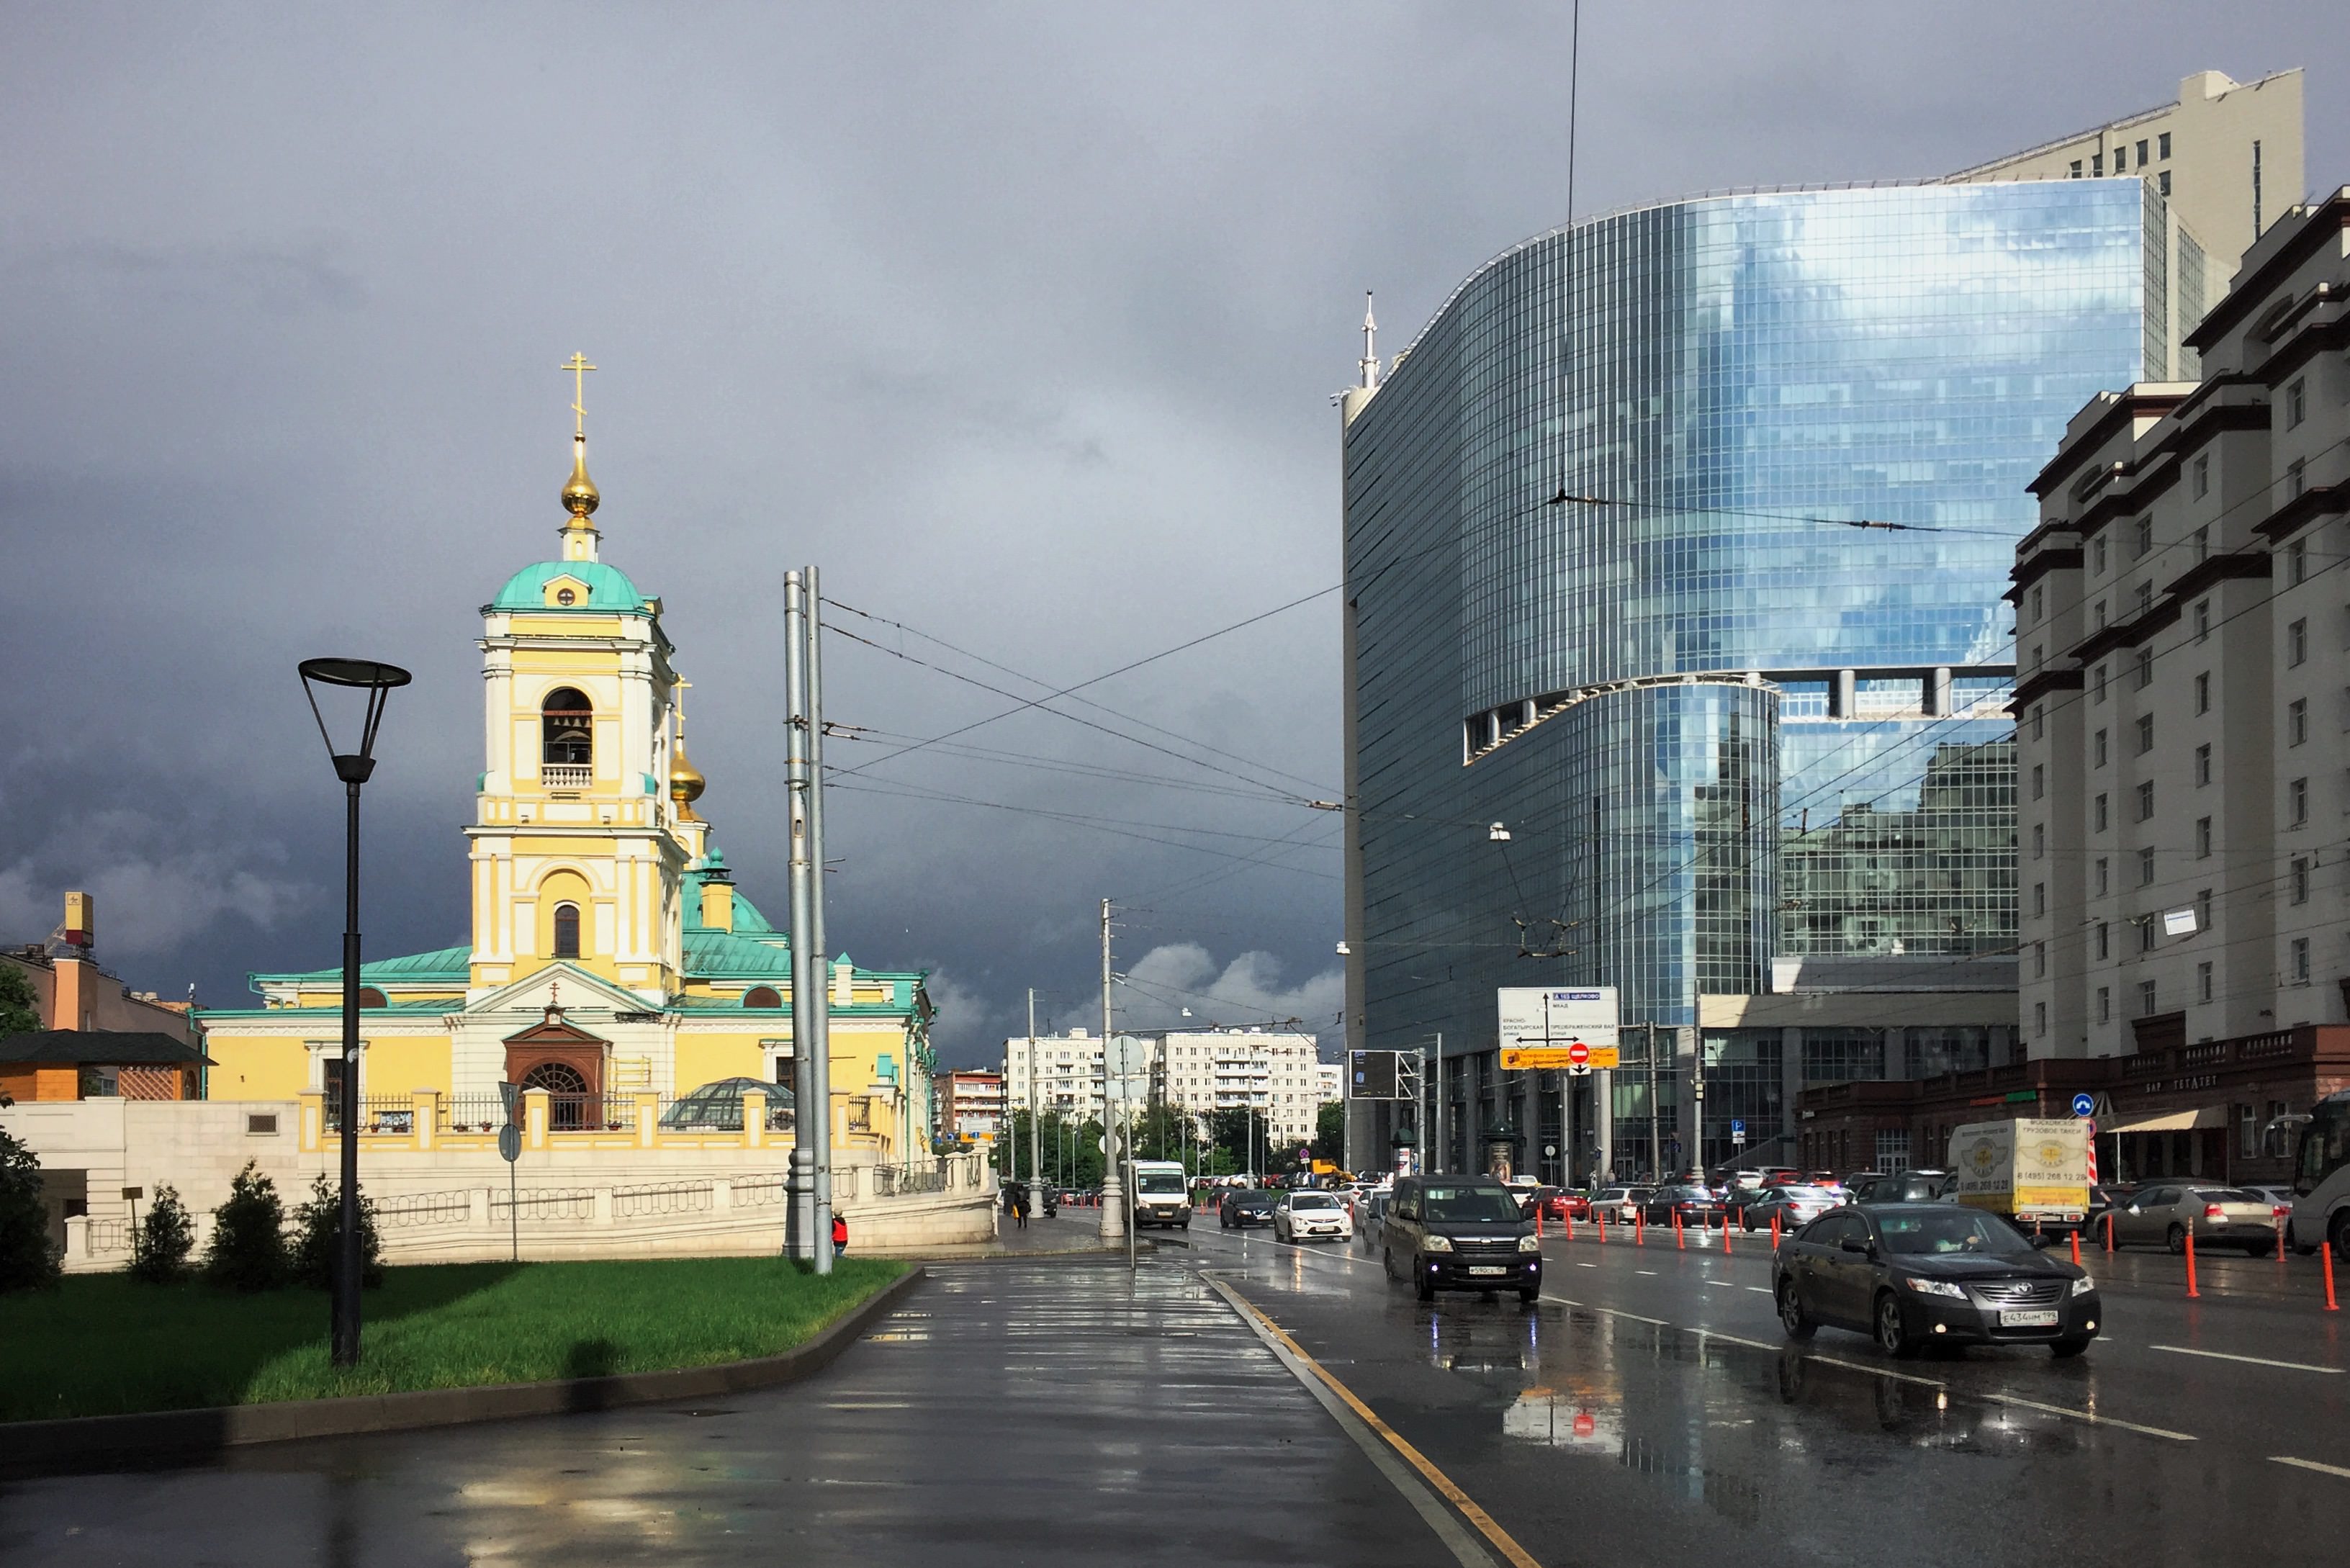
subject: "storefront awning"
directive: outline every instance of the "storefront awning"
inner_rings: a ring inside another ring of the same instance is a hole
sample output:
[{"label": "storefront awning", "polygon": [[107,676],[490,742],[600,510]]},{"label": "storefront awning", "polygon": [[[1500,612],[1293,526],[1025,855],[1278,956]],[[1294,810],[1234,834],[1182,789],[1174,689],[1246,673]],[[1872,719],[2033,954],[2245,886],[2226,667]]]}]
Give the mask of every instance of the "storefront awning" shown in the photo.
[{"label": "storefront awning", "polygon": [[2224,1128],[2228,1126],[2228,1113],[2223,1106],[2205,1106],[2199,1108],[2158,1114],[2100,1127],[2099,1134],[2143,1133]]}]

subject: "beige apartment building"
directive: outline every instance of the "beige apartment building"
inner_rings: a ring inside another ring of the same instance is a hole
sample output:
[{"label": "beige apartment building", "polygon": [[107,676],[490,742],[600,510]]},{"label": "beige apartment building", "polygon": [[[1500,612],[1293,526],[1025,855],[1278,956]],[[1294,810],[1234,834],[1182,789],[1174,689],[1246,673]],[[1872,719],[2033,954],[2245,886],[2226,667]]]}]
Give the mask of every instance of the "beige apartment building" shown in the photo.
[{"label": "beige apartment building", "polygon": [[[1953,182],[2135,175],[2150,181],[2207,251],[2229,258],[2244,252],[2274,218],[2303,197],[2303,71],[2296,67],[2239,84],[2219,70],[2199,71],[2182,79],[2178,102],[2153,108],[1947,176]],[[2212,279],[2215,292],[2227,282],[2224,275]]]},{"label": "beige apartment building", "polygon": [[[1274,1138],[1312,1137],[1328,1082],[1318,1058],[1318,1041],[1313,1033],[1274,1028],[1232,1027],[1131,1035],[1141,1047],[1140,1071],[1127,1084],[1125,1096],[1135,1112],[1155,1100],[1202,1115],[1211,1110],[1253,1107],[1263,1115]],[[1008,1038],[1004,1043],[1004,1099],[1011,1111],[1026,1108],[1032,1102],[1030,1066],[1035,1066],[1033,1102],[1044,1110],[1079,1119],[1101,1116],[1105,1060],[1102,1038],[1078,1028],[1064,1035]]]},{"label": "beige apartment building", "polygon": [[2033,1057],[2129,1057],[2115,1082],[2117,1114],[2186,1140],[2177,1152],[2213,1170],[2205,1144],[2235,1136],[2230,1158],[2253,1158],[2260,1128],[2345,1082],[2350,1060],[2350,691],[2342,676],[2350,611],[2350,186],[2281,211],[2190,338],[2204,375],[2101,394],[2070,421],[2060,450],[2035,483],[2043,521],[2019,546],[2011,595],[2017,607],[2022,1029]]}]

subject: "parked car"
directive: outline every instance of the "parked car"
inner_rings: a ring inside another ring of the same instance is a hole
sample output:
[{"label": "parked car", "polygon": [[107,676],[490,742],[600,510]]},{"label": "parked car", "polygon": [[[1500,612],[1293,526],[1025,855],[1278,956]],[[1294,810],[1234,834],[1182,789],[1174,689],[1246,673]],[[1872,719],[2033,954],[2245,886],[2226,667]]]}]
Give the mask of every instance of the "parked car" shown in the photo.
[{"label": "parked car", "polygon": [[1378,1246],[1382,1225],[1392,1194],[1392,1189],[1378,1189],[1369,1193],[1358,1210],[1356,1225],[1357,1236],[1366,1251],[1376,1251]]},{"label": "parked car", "polygon": [[2265,1184],[2240,1184],[2241,1189],[2273,1205],[2290,1210],[2295,1196],[2291,1186]]},{"label": "parked car", "polygon": [[1945,1196],[1955,1184],[1955,1178],[1942,1170],[1909,1170],[1892,1175],[1875,1176],[1855,1186],[1853,1202],[1863,1204],[1932,1202]]},{"label": "parked car", "polygon": [[1261,1189],[1234,1189],[1227,1190],[1219,1206],[1220,1224],[1226,1229],[1243,1229],[1250,1225],[1271,1225],[1278,1194]]},{"label": "parked car", "polygon": [[1293,1242],[1314,1239],[1347,1240],[1352,1236],[1353,1223],[1336,1195],[1319,1190],[1295,1190],[1283,1194],[1274,1209],[1272,1226],[1277,1240]]},{"label": "parked car", "polygon": [[1655,1189],[1646,1186],[1625,1186],[1603,1189],[1587,1205],[1587,1211],[1594,1212],[1607,1220],[1627,1224],[1634,1223],[1639,1206],[1647,1200]]},{"label": "parked car", "polygon": [[1520,1215],[1516,1199],[1501,1182],[1483,1177],[1411,1176],[1399,1179],[1382,1230],[1381,1262],[1389,1278],[1409,1279],[1421,1301],[1432,1300],[1439,1290],[1517,1291],[1523,1303],[1531,1305],[1539,1296],[1543,1259],[1532,1225]]},{"label": "parked car", "polygon": [[2059,1358],[2079,1355],[2097,1334],[2103,1310],[2095,1282],[2084,1270],[2049,1255],[1999,1215],[1950,1204],[1889,1203],[1835,1209],[1785,1241],[1773,1257],[1773,1287],[1783,1329],[1792,1339],[1806,1339],[1823,1323],[1871,1334],[1887,1355],[1907,1356],[1927,1343],[2046,1344]]},{"label": "parked car", "polygon": [[1776,1217],[1783,1236],[1844,1202],[1842,1196],[1810,1184],[1783,1184],[1765,1188],[1740,1209],[1741,1224],[1745,1231],[1767,1230]]},{"label": "parked car", "polygon": [[2240,1247],[2256,1255],[2275,1250],[2278,1223],[2274,1204],[2243,1189],[2214,1185],[2154,1182],[2125,1201],[2115,1212],[2115,1241],[2117,1245],[2161,1241],[2173,1252],[2184,1252],[2187,1236],[2192,1233],[2198,1245]]},{"label": "parked car", "polygon": [[1669,1226],[1678,1213],[1682,1226],[1690,1228],[1719,1228],[1728,1224],[1729,1204],[1708,1187],[1689,1185],[1658,1188],[1639,1205],[1648,1225]]}]

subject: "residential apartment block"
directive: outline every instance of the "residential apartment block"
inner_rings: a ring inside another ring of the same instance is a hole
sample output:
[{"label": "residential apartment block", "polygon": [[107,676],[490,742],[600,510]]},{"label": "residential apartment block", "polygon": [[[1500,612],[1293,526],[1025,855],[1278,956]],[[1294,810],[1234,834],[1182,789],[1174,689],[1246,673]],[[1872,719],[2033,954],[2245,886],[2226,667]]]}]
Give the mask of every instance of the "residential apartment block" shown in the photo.
[{"label": "residential apartment block", "polygon": [[[1253,1106],[1263,1114],[1274,1137],[1312,1137],[1322,1099],[1337,1097],[1318,1060],[1318,1042],[1313,1033],[1265,1028],[1222,1028],[1133,1034],[1143,1049],[1141,1069],[1125,1095],[1135,1109],[1160,1101],[1201,1115],[1212,1110]],[[1080,1028],[1066,1034],[1005,1040],[1003,1076],[1006,1103],[1014,1111],[1031,1105],[1030,1063],[1035,1063],[1033,1102],[1046,1111],[1081,1119],[1101,1116],[1104,1064],[1103,1041]]]},{"label": "residential apartment block", "polygon": [[2350,1079],[2350,691],[2342,675],[2350,620],[2350,187],[2279,214],[2189,340],[2204,365],[2199,382],[2143,382],[2096,397],[2070,421],[2059,452],[2035,483],[2043,521],[2018,546],[2010,597],[2017,607],[2022,1025],[2033,1057],[2130,1058],[2111,1089],[2120,1127],[2145,1126],[2137,1174],[2247,1173],[2267,1124]]},{"label": "residential apartment block", "polygon": [[1004,1118],[1004,1093],[1002,1074],[984,1071],[959,1070],[938,1074],[933,1080],[934,1106],[933,1124],[942,1137],[960,1141],[992,1142],[999,1136]]}]

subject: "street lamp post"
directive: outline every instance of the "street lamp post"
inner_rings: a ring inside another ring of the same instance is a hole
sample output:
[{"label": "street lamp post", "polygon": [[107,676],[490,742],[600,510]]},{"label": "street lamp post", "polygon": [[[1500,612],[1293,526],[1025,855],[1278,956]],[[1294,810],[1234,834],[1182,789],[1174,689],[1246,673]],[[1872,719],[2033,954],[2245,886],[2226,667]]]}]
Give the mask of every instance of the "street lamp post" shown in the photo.
[{"label": "street lamp post", "polygon": [[[372,750],[390,690],[411,682],[408,670],[373,660],[325,658],[303,660],[298,669],[313,715],[347,794],[346,929],[343,940],[342,1067],[338,1110],[341,1119],[339,1234],[332,1297],[330,1346],[333,1366],[356,1366],[360,1356],[361,1265],[359,1216],[358,1127],[359,1113],[358,1059],[361,939],[359,928],[359,847],[360,793],[373,768]],[[325,722],[317,694],[320,687],[355,691],[364,695],[355,749],[339,751]]]}]

